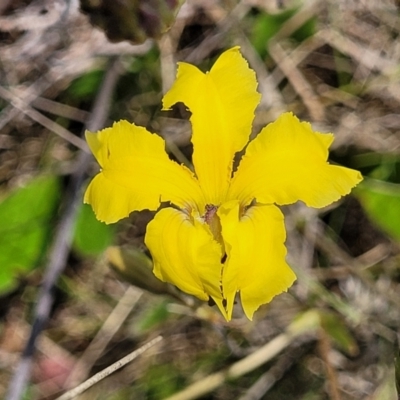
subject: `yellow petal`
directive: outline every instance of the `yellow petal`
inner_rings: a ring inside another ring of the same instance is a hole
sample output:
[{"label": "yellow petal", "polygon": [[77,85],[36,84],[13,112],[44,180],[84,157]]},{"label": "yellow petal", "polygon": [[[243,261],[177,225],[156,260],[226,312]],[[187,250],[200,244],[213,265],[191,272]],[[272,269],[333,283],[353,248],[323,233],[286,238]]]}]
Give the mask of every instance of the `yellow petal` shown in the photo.
[{"label": "yellow petal", "polygon": [[273,297],[285,291],[292,285],[296,278],[294,273],[287,264],[285,260],[286,250],[284,243],[286,235],[282,212],[275,205],[255,205],[250,207],[243,216],[239,219],[239,205],[237,201],[231,201],[222,205],[217,212],[221,220],[223,237],[227,253],[227,257],[223,272],[223,293],[227,300],[228,318],[231,317],[234,298],[237,291],[240,291],[241,302],[247,318],[252,319],[253,313],[263,304],[270,302]]},{"label": "yellow petal", "polygon": [[220,282],[221,278],[221,246],[213,238],[211,233],[206,225],[183,212],[170,208],[164,208],[157,213],[155,217],[148,225],[145,238],[145,242],[152,255],[154,264],[154,273],[159,279],[173,284],[186,293],[193,295],[202,300],[208,300],[210,295],[216,298],[221,298]]},{"label": "yellow petal", "polygon": [[174,84],[163,100],[163,108],[168,109],[178,102],[182,102],[188,107],[192,114],[190,119],[192,124],[193,162],[196,174],[204,193],[208,204],[219,205],[225,198],[231,176],[233,158],[235,153],[243,148],[247,142],[251,131],[254,111],[260,100],[260,94],[256,92],[257,83],[254,71],[250,70],[247,62],[239,52],[239,47],[234,47],[221,55],[208,73],[204,73],[192,65],[180,62],[177,78]]},{"label": "yellow petal", "polygon": [[333,135],[313,132],[309,123],[301,122],[291,113],[285,113],[274,122],[265,127],[260,133],[249,145],[236,173],[233,178],[228,198],[238,199],[244,204],[248,204],[254,199],[261,203],[275,203],[279,205],[290,204],[300,200],[309,206],[318,208],[323,207],[337,200],[342,196],[348,194],[352,188],[362,180],[362,176],[358,171],[343,167],[330,165],[327,161],[329,147],[333,140]]},{"label": "yellow petal", "polygon": [[180,207],[203,206],[201,189],[193,175],[188,169],[169,159],[165,149],[165,143],[162,138],[149,132],[144,128],[131,124],[126,121],[119,121],[112,126],[96,133],[87,132],[86,136],[89,146],[102,168],[101,172],[91,181],[85,194],[84,201],[92,205],[98,219],[107,223],[111,223],[129,215],[132,211],[145,209],[154,210],[158,208],[161,201],[170,201]]}]

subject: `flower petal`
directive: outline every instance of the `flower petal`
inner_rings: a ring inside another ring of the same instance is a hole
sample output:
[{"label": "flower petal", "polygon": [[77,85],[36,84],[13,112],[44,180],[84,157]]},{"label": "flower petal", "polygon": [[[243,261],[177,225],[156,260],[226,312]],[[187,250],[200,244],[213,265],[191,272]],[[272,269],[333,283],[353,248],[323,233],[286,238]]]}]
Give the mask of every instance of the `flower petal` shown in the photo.
[{"label": "flower petal", "polygon": [[85,194],[84,201],[92,205],[98,219],[107,223],[111,223],[129,215],[131,211],[147,209],[154,210],[158,208],[161,201],[170,201],[180,207],[203,206],[201,189],[193,175],[188,169],[169,159],[168,155],[165,151],[165,143],[162,138],[149,132],[144,128],[131,124],[126,121],[119,121],[112,126],[96,133],[87,132],[86,137],[90,148],[103,169],[90,183]]},{"label": "flower petal", "polygon": [[234,47],[221,55],[208,73],[204,73],[192,65],[180,62],[177,78],[174,84],[163,100],[163,109],[168,109],[178,102],[182,102],[188,107],[192,114],[190,119],[192,124],[192,142],[194,147],[193,160],[195,171],[206,198],[208,204],[219,205],[225,198],[231,176],[233,158],[236,152],[240,151],[246,144],[250,135],[254,116],[254,111],[260,100],[260,94],[256,91],[257,83],[254,71],[250,69],[247,62],[239,52],[239,47]]},{"label": "flower petal", "polygon": [[186,293],[191,294],[203,300],[208,300],[210,296],[221,299],[221,274],[222,266],[220,262],[221,258],[221,246],[215,241],[207,225],[189,216],[185,213],[172,208],[164,208],[158,212],[153,220],[148,224],[145,238],[145,242],[152,255],[154,264],[154,273],[159,279],[173,284]]},{"label": "flower petal", "polygon": [[249,204],[254,198],[258,202],[268,204],[275,203],[279,205],[290,204],[300,200],[309,206],[318,208],[323,207],[337,200],[342,196],[348,194],[352,188],[362,180],[362,176],[358,171],[343,167],[331,165],[327,162],[329,147],[333,140],[333,135],[313,132],[309,123],[301,122],[291,113],[284,113],[274,122],[265,127],[260,133],[249,145],[236,173],[233,178],[228,197],[232,199],[239,199],[242,204]]},{"label": "flower petal", "polygon": [[239,203],[233,200],[222,205],[218,211],[222,226],[222,235],[224,239],[227,256],[222,278],[223,293],[227,300],[228,319],[231,318],[233,303],[236,292],[240,291],[242,306],[247,317],[251,320],[255,311],[263,304],[270,302],[273,297],[285,291],[292,285],[296,278],[294,273],[285,261],[286,251],[284,244],[286,235],[282,212],[275,205],[255,205],[250,207],[240,219]]}]

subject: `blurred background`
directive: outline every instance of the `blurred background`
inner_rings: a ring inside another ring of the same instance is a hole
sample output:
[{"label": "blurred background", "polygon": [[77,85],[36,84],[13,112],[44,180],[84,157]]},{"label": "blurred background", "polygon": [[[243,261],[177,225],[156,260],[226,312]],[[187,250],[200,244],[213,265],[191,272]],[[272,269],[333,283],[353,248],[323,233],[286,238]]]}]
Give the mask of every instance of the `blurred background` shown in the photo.
[{"label": "blurred background", "polygon": [[[0,0],[0,398],[11,399],[12,387],[19,387],[23,399],[54,399],[160,334],[164,339],[124,368],[102,380],[76,399],[167,399],[192,399],[244,400],[321,399],[397,399],[396,384],[400,314],[400,3],[396,0],[286,0],[141,1],[45,0]],[[88,156],[83,134],[85,129],[97,130],[123,118],[164,136],[172,159],[190,161],[191,152],[189,115],[182,106],[161,113],[161,98],[175,78],[177,60],[191,62],[206,71],[225,49],[237,44],[257,75],[262,96],[254,124],[254,134],[285,111],[292,111],[301,119],[311,122],[315,130],[335,133],[331,162],[360,170],[366,179],[351,195],[322,210],[308,209],[301,204],[285,207],[288,259],[299,277],[293,288],[257,311],[253,321],[247,321],[238,307],[231,322],[227,324],[217,309],[187,296],[153,278],[143,236],[152,212],[135,213],[114,226],[96,222],[90,207],[82,205],[83,192],[90,178],[99,170],[95,160]],[[206,378],[219,371],[230,371],[212,386]],[[197,381],[204,391],[181,392]],[[27,359],[31,373],[20,373]]]}]

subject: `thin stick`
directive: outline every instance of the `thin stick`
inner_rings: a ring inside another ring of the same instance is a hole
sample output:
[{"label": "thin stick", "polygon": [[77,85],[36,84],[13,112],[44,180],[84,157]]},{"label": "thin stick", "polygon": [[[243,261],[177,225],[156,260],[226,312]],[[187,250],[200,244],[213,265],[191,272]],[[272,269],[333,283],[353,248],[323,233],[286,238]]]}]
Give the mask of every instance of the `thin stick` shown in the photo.
[{"label": "thin stick", "polygon": [[190,400],[198,398],[214,390],[223,384],[225,381],[238,378],[266,363],[290,345],[292,341],[306,333],[314,333],[320,325],[319,315],[315,311],[310,311],[305,313],[299,318],[293,321],[287,328],[285,332],[279,335],[263,346],[251,354],[239,361],[233,364],[228,368],[216,373],[210,375],[203,379],[199,380],[180,392],[167,398],[166,400]]},{"label": "thin stick", "polygon": [[114,372],[118,370],[136,358],[163,339],[161,336],[157,336],[156,338],[143,345],[143,346],[129,354],[123,358],[96,374],[80,385],[64,394],[55,400],[70,400],[77,396],[81,394],[88,389],[101,380],[105,378]]},{"label": "thin stick", "polygon": [[329,360],[329,353],[331,349],[330,340],[327,333],[321,328],[319,334],[320,335],[318,343],[319,345],[319,352],[323,361],[325,365],[327,378],[328,378],[329,385],[330,399],[333,400],[341,400],[338,381],[337,377],[336,372]]},{"label": "thin stick", "polygon": [[293,61],[280,44],[276,41],[270,40],[269,46],[268,48],[271,55],[281,70],[286,76],[308,109],[311,116],[314,121],[324,121],[324,109],[318,97],[315,93],[310,83],[305,78]]},{"label": "thin stick", "polygon": [[167,398],[166,400],[190,400],[198,398],[214,390],[220,386],[226,381],[232,379],[237,378],[258,367],[271,359],[288,346],[294,337],[287,333],[283,333],[272,340],[258,350],[241,360],[233,364],[227,369],[210,375],[203,379],[199,380],[180,392]]},{"label": "thin stick", "polygon": [[261,375],[257,380],[238,400],[258,400],[264,397],[267,392],[281,379],[283,378],[285,374],[305,353],[305,343],[315,339],[309,335],[308,340],[298,340],[294,348],[292,345],[286,349],[285,353],[280,356],[275,365],[271,367],[268,371]]},{"label": "thin stick", "polygon": [[38,96],[37,98],[33,100],[32,105],[35,108],[41,111],[49,112],[49,113],[75,121],[85,123],[87,120],[90,114],[89,112],[76,108],[47,98]]},{"label": "thin stick", "polygon": [[75,386],[87,378],[91,368],[100,355],[101,355],[109,342],[121,326],[128,316],[132,309],[140,298],[143,292],[139,289],[133,286],[129,286],[125,293],[106,320],[103,325],[77,362],[65,385],[67,389]]},{"label": "thin stick", "polygon": [[[32,102],[50,86],[49,74],[45,74],[40,78],[33,83],[22,92],[18,97],[22,101],[26,104],[30,104]],[[18,116],[21,111],[17,108],[10,104],[1,111],[0,116],[0,131],[11,121]]]},{"label": "thin stick", "polygon": [[75,135],[65,128],[42,114],[34,109],[29,105],[9,91],[4,88],[0,86],[0,97],[11,102],[14,107],[41,125],[69,142],[78,148],[87,152],[88,152],[88,147],[85,141],[79,137]]}]

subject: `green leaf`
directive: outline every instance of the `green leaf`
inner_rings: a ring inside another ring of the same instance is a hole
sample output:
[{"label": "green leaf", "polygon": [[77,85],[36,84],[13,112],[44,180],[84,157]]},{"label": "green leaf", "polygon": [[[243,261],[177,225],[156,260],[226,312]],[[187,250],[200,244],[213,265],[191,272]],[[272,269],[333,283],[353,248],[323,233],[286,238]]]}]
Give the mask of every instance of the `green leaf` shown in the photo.
[{"label": "green leaf", "polygon": [[97,220],[91,207],[86,204],[82,204],[78,212],[73,242],[74,249],[83,254],[84,255],[97,255],[103,252],[113,241],[115,230],[115,225],[107,225]]},{"label": "green leaf", "polygon": [[336,315],[330,312],[323,311],[319,311],[321,323],[321,326],[337,346],[348,354],[353,356],[357,354],[359,350],[356,342],[354,338],[343,321]]},{"label": "green leaf", "polygon": [[[263,57],[267,54],[267,46],[268,42],[281,28],[286,22],[288,20],[298,12],[298,8],[294,8],[292,9],[288,9],[278,13],[273,14],[265,13],[261,13],[256,16],[253,25],[250,40],[257,52]],[[291,38],[299,42],[301,42],[315,33],[316,18],[312,18],[308,20],[291,35]]]},{"label": "green leaf", "polygon": [[148,332],[167,320],[170,315],[168,310],[168,306],[169,302],[163,299],[161,302],[155,304],[151,307],[147,308],[143,313],[140,320],[138,320],[135,328],[138,334],[142,334]]},{"label": "green leaf", "polygon": [[95,70],[87,73],[79,77],[72,82],[67,90],[67,94],[74,99],[81,101],[88,100],[92,99],[95,94],[96,93],[104,75],[104,71],[100,70]]},{"label": "green leaf", "polygon": [[371,179],[368,179],[363,182],[354,192],[362,204],[372,221],[385,232],[397,240],[400,240],[400,185]]},{"label": "green leaf", "polygon": [[0,289],[0,293],[11,290],[16,286],[18,277],[27,273],[37,267],[44,256],[53,227],[52,222],[59,204],[60,190],[59,180],[55,177],[41,177],[32,181],[24,187],[16,190],[5,198],[0,204]]}]

